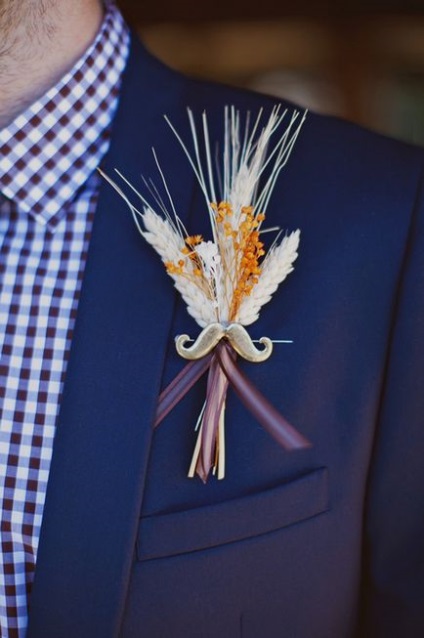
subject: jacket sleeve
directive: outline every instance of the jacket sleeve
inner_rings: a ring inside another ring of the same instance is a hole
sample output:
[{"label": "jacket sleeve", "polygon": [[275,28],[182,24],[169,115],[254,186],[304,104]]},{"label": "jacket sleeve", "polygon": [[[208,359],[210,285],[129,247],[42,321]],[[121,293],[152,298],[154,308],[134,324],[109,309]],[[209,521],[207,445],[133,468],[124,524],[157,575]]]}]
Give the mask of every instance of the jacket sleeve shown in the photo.
[{"label": "jacket sleeve", "polygon": [[364,553],[360,628],[358,634],[362,638],[424,638],[424,192],[421,182],[414,208],[397,297],[378,424],[369,475],[364,522]]}]

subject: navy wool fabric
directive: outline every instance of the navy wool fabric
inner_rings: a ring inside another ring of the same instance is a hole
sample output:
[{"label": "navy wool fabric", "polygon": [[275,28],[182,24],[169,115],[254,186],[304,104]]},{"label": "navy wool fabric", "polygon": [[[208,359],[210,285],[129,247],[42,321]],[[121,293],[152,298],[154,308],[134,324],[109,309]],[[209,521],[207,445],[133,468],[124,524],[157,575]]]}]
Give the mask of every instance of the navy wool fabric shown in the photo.
[{"label": "navy wool fabric", "polygon": [[[203,399],[204,383],[199,383],[154,433],[152,427],[158,393],[183,366],[173,348],[173,336],[183,332],[198,333],[156,255],[139,237],[127,208],[107,184],[103,186],[96,214],[55,444],[30,613],[28,638],[260,638],[418,638],[424,636],[424,244],[424,214],[421,187],[422,151],[368,132],[339,120],[310,114],[271,201],[267,223],[301,231],[300,253],[294,270],[251,329],[251,335],[294,340],[293,345],[277,346],[270,360],[261,365],[243,364],[243,369],[286,418],[314,443],[311,449],[289,454],[279,447],[231,393],[227,413],[227,479],[209,481],[207,485],[186,478],[195,438],[193,427]],[[162,117],[168,113],[177,129],[187,135],[186,106],[199,115],[206,108],[213,138],[222,138],[223,106],[229,104],[255,115],[262,106],[268,115],[274,104],[271,98],[186,79],[161,65],[135,41],[126,73],[110,151],[104,169],[110,173],[115,166],[136,184],[140,175],[157,176],[150,147],[156,148],[182,217],[192,233],[203,227],[204,208],[190,168]]]}]

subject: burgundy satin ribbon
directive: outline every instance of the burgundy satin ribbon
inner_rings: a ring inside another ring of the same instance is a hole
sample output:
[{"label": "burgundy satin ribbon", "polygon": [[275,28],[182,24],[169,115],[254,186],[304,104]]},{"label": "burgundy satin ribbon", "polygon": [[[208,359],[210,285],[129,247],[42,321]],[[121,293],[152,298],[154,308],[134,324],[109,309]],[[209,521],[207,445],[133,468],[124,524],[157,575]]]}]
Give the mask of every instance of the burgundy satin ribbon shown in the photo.
[{"label": "burgundy satin ribbon", "polygon": [[182,399],[193,386],[209,368],[213,357],[213,352],[202,359],[191,361],[185,366],[168,386],[160,394],[155,418],[154,427],[157,427],[168,414]]},{"label": "burgundy satin ribbon", "polygon": [[[227,342],[221,340],[212,353],[199,360],[189,362],[162,392],[159,398],[154,427],[157,427],[166,416],[181,400],[206,371],[218,364],[241,400],[258,421],[273,437],[279,444],[287,450],[301,449],[310,447],[311,443],[286,420],[237,366],[235,360],[235,353]],[[219,405],[214,407],[212,399],[214,392],[214,388],[208,387],[207,396],[210,405],[209,409],[219,413]],[[208,473],[208,459],[203,458],[203,472]],[[206,432],[204,436],[210,438],[212,432]],[[212,436],[216,435],[216,427],[214,426]],[[222,407],[222,395],[219,402]],[[211,419],[216,423],[216,418]]]},{"label": "burgundy satin ribbon", "polygon": [[247,408],[264,428],[269,432],[278,443],[287,450],[292,450],[310,447],[311,443],[301,434],[286,420],[237,366],[229,351],[231,346],[221,342],[216,348],[216,356],[221,367],[232,386],[241,400]]},{"label": "burgundy satin ribbon", "polygon": [[196,465],[196,473],[205,484],[213,466],[218,443],[218,431],[221,413],[225,403],[229,382],[228,378],[223,371],[216,356],[213,356],[210,364],[207,383],[205,408],[201,424],[201,442],[200,451]]}]

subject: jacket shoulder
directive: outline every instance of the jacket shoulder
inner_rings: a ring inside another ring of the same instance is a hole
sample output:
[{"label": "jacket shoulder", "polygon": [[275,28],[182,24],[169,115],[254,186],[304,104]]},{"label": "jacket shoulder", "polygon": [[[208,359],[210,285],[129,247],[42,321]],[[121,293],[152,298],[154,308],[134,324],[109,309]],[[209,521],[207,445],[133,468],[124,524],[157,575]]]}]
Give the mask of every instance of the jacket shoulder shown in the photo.
[{"label": "jacket shoulder", "polygon": [[[310,145],[327,158],[333,155],[336,162],[341,161],[343,167],[367,157],[367,164],[372,163],[375,172],[382,169],[403,173],[405,169],[412,169],[423,163],[424,153],[423,148],[394,139],[338,117],[308,111],[305,129]],[[205,111],[213,124],[215,118],[222,119],[224,106],[233,106],[243,114],[249,111],[253,117],[262,109],[265,115],[278,105],[290,111],[297,110],[303,112],[304,108],[292,102],[244,88],[236,87],[217,82],[190,77],[166,65],[151,53],[141,42],[137,40],[134,50],[135,54],[147,58],[153,72],[163,76],[164,81],[179,85],[182,107],[191,109],[196,113]]]}]

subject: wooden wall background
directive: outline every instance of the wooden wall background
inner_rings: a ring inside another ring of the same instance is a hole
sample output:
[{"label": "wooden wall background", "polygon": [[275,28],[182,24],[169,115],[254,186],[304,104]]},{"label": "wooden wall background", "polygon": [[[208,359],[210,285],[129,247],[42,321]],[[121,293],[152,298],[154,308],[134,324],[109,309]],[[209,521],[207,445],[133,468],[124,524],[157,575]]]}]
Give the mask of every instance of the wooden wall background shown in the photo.
[{"label": "wooden wall background", "polygon": [[332,0],[295,0],[291,1],[259,0],[253,3],[246,0],[182,0],[178,3],[167,0],[120,0],[119,4],[130,23],[138,30],[148,47],[167,64],[189,74],[254,88],[286,97],[316,110],[333,113],[387,133],[418,143],[424,143],[424,0],[347,0],[343,2]]}]

